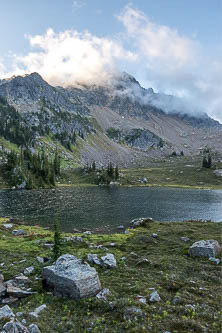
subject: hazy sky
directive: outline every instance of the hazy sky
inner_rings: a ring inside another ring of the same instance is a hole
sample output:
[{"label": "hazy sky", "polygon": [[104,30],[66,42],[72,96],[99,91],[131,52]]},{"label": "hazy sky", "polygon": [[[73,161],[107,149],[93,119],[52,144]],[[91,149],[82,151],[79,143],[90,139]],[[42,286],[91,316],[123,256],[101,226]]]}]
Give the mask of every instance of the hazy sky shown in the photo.
[{"label": "hazy sky", "polygon": [[188,99],[205,110],[211,115],[222,122],[222,0],[136,0],[131,2],[124,0],[24,0],[0,0],[0,78],[17,74],[22,74],[37,71],[52,84],[60,85],[73,84],[77,81],[104,83],[117,71],[126,71],[135,76],[145,88],[152,86],[156,91],[174,94]]}]

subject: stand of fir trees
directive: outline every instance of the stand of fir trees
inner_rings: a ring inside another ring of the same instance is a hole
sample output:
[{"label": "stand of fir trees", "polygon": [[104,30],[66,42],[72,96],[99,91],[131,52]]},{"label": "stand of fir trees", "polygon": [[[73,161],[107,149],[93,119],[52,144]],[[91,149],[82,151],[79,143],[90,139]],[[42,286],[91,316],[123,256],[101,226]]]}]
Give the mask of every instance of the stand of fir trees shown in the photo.
[{"label": "stand of fir trees", "polygon": [[92,163],[93,164],[87,165],[84,169],[85,173],[89,174],[93,179],[93,182],[97,184],[97,185],[101,184],[108,185],[113,181],[117,181],[119,178],[119,170],[117,165],[114,167],[112,163],[113,162],[108,162],[108,164],[106,168],[96,168],[96,164],[94,160]]},{"label": "stand of fir trees", "polygon": [[6,157],[7,161],[3,168],[3,173],[5,178],[10,186],[18,188],[32,189],[35,188],[42,188],[55,186],[55,177],[60,176],[60,159],[57,150],[56,151],[53,159],[51,161],[43,149],[41,152],[34,153],[28,148],[24,148],[26,149],[21,149],[19,153],[13,151],[6,153]]},{"label": "stand of fir trees", "polygon": [[212,164],[212,159],[210,154],[209,153],[208,158],[205,156],[203,157],[202,166],[204,168],[211,168]]}]

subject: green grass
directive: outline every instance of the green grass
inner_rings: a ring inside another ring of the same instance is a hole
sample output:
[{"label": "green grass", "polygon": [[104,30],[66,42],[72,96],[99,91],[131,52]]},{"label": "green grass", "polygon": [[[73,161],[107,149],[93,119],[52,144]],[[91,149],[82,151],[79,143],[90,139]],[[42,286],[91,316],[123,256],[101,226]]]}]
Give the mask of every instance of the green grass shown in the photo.
[{"label": "green grass", "polygon": [[121,182],[124,185],[141,185],[140,181],[145,177],[147,178],[147,182],[146,186],[157,186],[178,187],[182,187],[186,188],[190,187],[199,188],[209,188],[222,189],[222,177],[219,177],[214,174],[215,169],[222,169],[222,163],[220,162],[214,163],[213,167],[209,169],[201,167],[202,158],[200,157],[190,158],[192,157],[178,157],[176,158],[169,158],[167,162],[162,161],[152,165],[148,168],[139,168],[122,169],[121,171],[122,175]]},{"label": "green grass", "polygon": [[[109,270],[95,266],[100,278],[102,287],[110,289],[111,293],[106,302],[92,298],[75,301],[52,296],[42,289],[41,282],[41,274],[42,266],[36,262],[36,255],[52,257],[52,251],[44,248],[43,242],[53,241],[53,233],[38,227],[15,226],[27,230],[27,237],[16,237],[4,229],[1,224],[6,219],[0,219],[0,251],[1,255],[0,261],[5,263],[1,270],[7,280],[11,278],[33,263],[36,271],[30,277],[31,281],[30,285],[36,294],[10,305],[14,312],[23,312],[28,325],[34,321],[44,333],[65,332],[163,332],[168,330],[173,333],[182,332],[203,332],[204,327],[213,333],[221,332],[221,264],[217,265],[206,258],[193,258],[188,255],[189,246],[195,241],[203,239],[215,239],[221,243],[221,223],[200,222],[166,223],[155,222],[151,223],[145,228],[130,230],[129,234],[94,234],[87,236],[81,235],[84,239],[84,243],[72,242],[64,243],[61,249],[63,253],[70,253],[84,260],[88,253],[96,253],[101,256],[108,252],[113,253],[117,260],[117,269]],[[134,319],[124,319],[124,311],[129,306],[136,306],[142,310],[142,316]],[[40,317],[35,321],[27,313],[44,303],[47,305],[47,310],[42,312]],[[150,288],[157,290],[161,298],[159,303],[149,303]],[[138,295],[147,296],[147,304],[138,303]],[[103,249],[89,248],[89,244],[106,246],[108,250]],[[179,296],[181,300],[179,304],[174,305],[172,301],[175,296]],[[190,238],[189,242],[185,243],[180,240],[183,235]],[[187,303],[196,306],[194,310],[186,309]],[[157,240],[152,237],[153,233],[159,234]],[[41,239],[40,245],[35,243],[35,239]],[[150,262],[140,263],[145,257]],[[110,246],[110,242],[115,242],[115,247]],[[121,260],[122,256],[126,257],[125,261]],[[26,262],[18,263],[25,258]]]}]

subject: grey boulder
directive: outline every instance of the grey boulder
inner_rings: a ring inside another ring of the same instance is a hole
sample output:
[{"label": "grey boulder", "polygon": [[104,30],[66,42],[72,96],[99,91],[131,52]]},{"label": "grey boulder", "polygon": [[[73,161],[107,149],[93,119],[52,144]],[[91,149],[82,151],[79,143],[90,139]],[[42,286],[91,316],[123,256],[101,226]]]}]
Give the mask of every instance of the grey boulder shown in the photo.
[{"label": "grey boulder", "polygon": [[37,318],[39,317],[40,313],[46,309],[48,307],[44,304],[40,305],[42,306],[37,307],[34,311],[29,313],[29,315],[34,317]]},{"label": "grey boulder", "polygon": [[12,318],[14,318],[15,315],[14,314],[8,305],[6,305],[1,308],[0,309],[0,320],[4,319],[2,320],[4,320]]},{"label": "grey boulder", "polygon": [[147,218],[140,218],[134,219],[130,221],[130,225],[132,228],[141,227],[145,227],[148,223],[153,222],[153,219],[149,217]]},{"label": "grey boulder", "polygon": [[20,229],[18,230],[16,230],[16,229],[12,231],[12,235],[17,236],[22,236],[26,235],[26,234],[25,230]]},{"label": "grey boulder", "polygon": [[29,333],[28,329],[24,326],[18,321],[10,321],[12,322],[7,322],[3,327],[4,331],[7,333]]},{"label": "grey boulder", "polygon": [[107,255],[101,257],[101,266],[108,268],[116,268],[116,260],[113,254],[109,253],[105,254]]},{"label": "grey boulder", "polygon": [[87,257],[88,262],[93,264],[100,265],[101,263],[100,259],[98,258],[96,254],[88,254],[88,259]]},{"label": "grey boulder", "polygon": [[65,254],[58,258],[58,259],[52,266],[48,266],[43,269],[42,275],[43,281],[43,285],[50,290],[52,290],[55,295],[76,299],[87,297],[95,296],[101,289],[101,284],[97,273],[95,269],[91,267],[86,263],[82,263],[82,260],[78,259],[74,255]]},{"label": "grey boulder", "polygon": [[154,291],[150,296],[149,301],[152,302],[159,302],[161,299],[157,291]]},{"label": "grey boulder", "polygon": [[0,274],[0,297],[1,297],[5,296],[6,292],[6,286],[4,282],[4,278],[2,274]]},{"label": "grey boulder", "polygon": [[29,325],[29,333],[41,333],[39,328],[36,324],[33,324]]},{"label": "grey boulder", "polygon": [[193,243],[192,245],[189,249],[189,253],[191,256],[206,257],[211,258],[209,257],[214,257],[218,254],[220,250],[220,246],[218,242],[215,240],[203,240]]}]

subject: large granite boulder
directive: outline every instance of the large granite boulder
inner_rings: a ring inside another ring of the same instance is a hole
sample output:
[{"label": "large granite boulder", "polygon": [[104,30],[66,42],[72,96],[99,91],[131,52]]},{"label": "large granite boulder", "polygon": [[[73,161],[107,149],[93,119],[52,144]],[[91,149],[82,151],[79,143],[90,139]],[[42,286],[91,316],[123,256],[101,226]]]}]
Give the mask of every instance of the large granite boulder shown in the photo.
[{"label": "large granite boulder", "polygon": [[82,263],[82,260],[78,259],[74,255],[65,254],[58,258],[58,259],[52,266],[48,266],[43,269],[42,276],[43,280],[43,284],[47,289],[52,290],[55,295],[76,299],[95,296],[101,289],[101,284],[97,273],[95,269],[91,267],[86,263]]},{"label": "large granite boulder", "polygon": [[220,250],[220,246],[218,242],[215,240],[203,240],[193,243],[192,245],[189,249],[189,253],[191,256],[208,257],[214,257],[218,254]]}]

